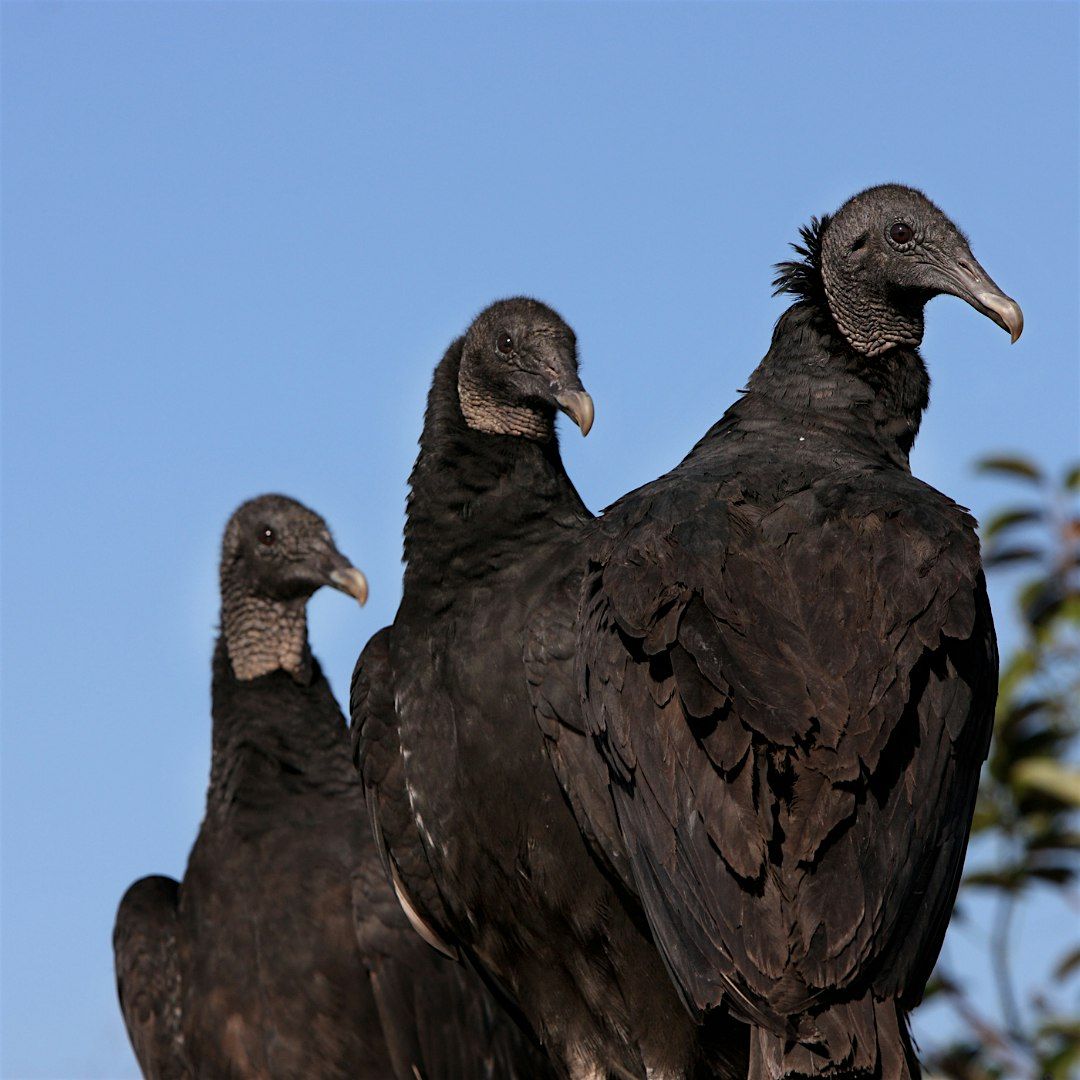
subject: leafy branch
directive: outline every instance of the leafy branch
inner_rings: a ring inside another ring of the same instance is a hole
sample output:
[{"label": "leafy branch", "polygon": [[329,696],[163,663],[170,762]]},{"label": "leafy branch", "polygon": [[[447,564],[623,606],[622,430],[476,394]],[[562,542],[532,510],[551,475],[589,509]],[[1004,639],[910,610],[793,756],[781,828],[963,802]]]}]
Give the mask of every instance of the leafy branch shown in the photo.
[{"label": "leafy branch", "polygon": [[940,965],[929,991],[949,1002],[964,1032],[956,1042],[928,1054],[929,1073],[958,1080],[986,1080],[1026,1076],[1065,1080],[1080,1069],[1080,1015],[1070,1014],[1060,998],[1068,982],[1080,972],[1080,948],[1074,940],[1051,973],[1051,985],[1022,1001],[1016,985],[1013,961],[1015,914],[1037,887],[1070,890],[1078,874],[1080,783],[1077,754],[1080,731],[1080,516],[1077,512],[1080,463],[1055,482],[1036,464],[1023,458],[999,456],[979,462],[980,472],[1012,480],[1027,490],[1025,501],[994,514],[983,526],[984,563],[991,572],[1008,568],[1026,572],[1016,594],[1025,640],[1002,667],[994,735],[973,822],[973,842],[991,850],[993,858],[964,877],[960,900],[979,894],[993,897],[994,913],[989,933],[989,956],[995,984],[997,1018],[973,1002],[971,990]]}]

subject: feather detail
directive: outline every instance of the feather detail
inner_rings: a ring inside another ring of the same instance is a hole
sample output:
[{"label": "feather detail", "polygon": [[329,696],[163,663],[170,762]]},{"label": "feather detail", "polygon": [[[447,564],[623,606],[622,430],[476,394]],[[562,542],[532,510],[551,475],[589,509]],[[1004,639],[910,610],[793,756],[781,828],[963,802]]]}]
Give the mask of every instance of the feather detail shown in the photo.
[{"label": "feather detail", "polygon": [[795,242],[790,245],[800,259],[776,263],[775,268],[777,274],[773,281],[774,290],[773,295],[789,294],[827,308],[821,268],[821,248],[823,236],[831,220],[829,214],[821,217],[813,217],[809,224],[800,228],[801,244]]}]

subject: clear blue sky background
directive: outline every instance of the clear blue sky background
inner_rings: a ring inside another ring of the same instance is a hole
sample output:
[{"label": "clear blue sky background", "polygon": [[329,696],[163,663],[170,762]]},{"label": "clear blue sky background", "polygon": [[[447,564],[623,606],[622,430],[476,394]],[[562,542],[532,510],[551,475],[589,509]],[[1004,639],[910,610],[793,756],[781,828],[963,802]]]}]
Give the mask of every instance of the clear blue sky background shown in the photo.
[{"label": "clear blue sky background", "polygon": [[[134,877],[156,870],[180,876],[201,816],[209,753],[208,667],[217,611],[215,568],[220,530],[236,502],[269,489],[296,495],[327,516],[342,547],[370,575],[373,599],[363,612],[335,593],[313,600],[312,637],[340,696],[365,638],[391,617],[399,595],[402,507],[430,371],[448,343],[491,298],[527,291],[553,303],[576,328],[598,419],[589,440],[565,434],[567,465],[594,509],[672,465],[724,409],[764,351],[782,302],[770,297],[771,270],[802,222],[870,183],[896,179],[921,186],[969,231],[977,257],[1026,310],[1027,331],[1019,344],[957,300],[932,303],[924,348],[935,392],[912,465],[926,479],[983,514],[1012,493],[972,474],[971,461],[991,449],[1018,448],[1058,468],[1078,453],[1077,6],[1068,4],[378,6],[322,4],[30,4],[3,3],[3,1077],[134,1076],[114,996],[110,936],[116,901]],[[1037,981],[1047,952],[1061,944],[1067,913],[1046,903],[1021,927],[1025,978]],[[978,928],[949,939],[955,965],[982,977]],[[1001,586],[997,606],[1006,644],[1016,636]],[[919,1028],[931,1036],[948,1022],[931,1014]]]}]

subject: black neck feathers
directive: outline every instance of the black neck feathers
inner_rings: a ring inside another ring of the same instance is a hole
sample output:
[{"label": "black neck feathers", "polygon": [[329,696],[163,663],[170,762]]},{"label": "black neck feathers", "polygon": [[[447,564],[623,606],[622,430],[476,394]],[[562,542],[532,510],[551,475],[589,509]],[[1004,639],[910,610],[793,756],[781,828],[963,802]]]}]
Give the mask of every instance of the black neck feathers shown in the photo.
[{"label": "black neck feathers", "polygon": [[774,295],[790,294],[798,300],[809,302],[818,307],[825,315],[829,314],[821,268],[822,236],[830,221],[830,216],[826,215],[821,218],[813,217],[809,224],[800,228],[801,243],[794,243],[790,246],[800,258],[776,264],[776,276],[773,281]]},{"label": "black neck feathers", "polygon": [[211,772],[207,813],[226,812],[238,806],[260,807],[291,795],[317,791],[347,790],[351,774],[344,719],[317,661],[312,657],[309,681],[303,685],[281,668],[253,679],[237,679],[223,636],[218,638],[213,661],[212,702],[213,727]]},{"label": "black neck feathers", "polygon": [[777,322],[769,351],[749,379],[745,396],[733,406],[714,433],[735,423],[744,428],[764,429],[784,437],[812,432],[831,436],[904,468],[929,398],[929,375],[916,347],[900,345],[870,357],[852,347],[839,328],[830,307],[821,270],[822,238],[830,220],[827,216],[801,229],[802,243],[791,246],[802,259],[778,264],[774,292],[798,298]]},{"label": "black neck feathers", "polygon": [[547,541],[553,528],[573,527],[589,516],[564,469],[556,437],[541,441],[519,436],[490,434],[472,429],[464,420],[459,402],[458,375],[463,343],[460,339],[451,346],[436,369],[427,405],[419,453],[411,475],[405,531],[406,591],[414,584],[439,590],[445,584],[483,577],[521,559],[523,547]]},{"label": "black neck feathers", "polygon": [[778,319],[769,351],[749,379],[745,396],[729,412],[728,420],[738,421],[741,426],[767,424],[769,430],[781,436],[823,436],[905,469],[928,400],[930,379],[918,349],[898,347],[871,358],[852,350],[830,319],[813,301],[800,300]]}]

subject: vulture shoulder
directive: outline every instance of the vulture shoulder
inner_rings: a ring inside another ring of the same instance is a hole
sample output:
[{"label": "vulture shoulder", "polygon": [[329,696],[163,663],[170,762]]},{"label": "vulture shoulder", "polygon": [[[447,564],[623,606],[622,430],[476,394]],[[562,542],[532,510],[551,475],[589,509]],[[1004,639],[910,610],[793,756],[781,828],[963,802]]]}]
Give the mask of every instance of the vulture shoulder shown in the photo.
[{"label": "vulture shoulder", "polygon": [[964,510],[905,472],[886,469],[828,473],[765,499],[769,485],[733,470],[725,476],[714,464],[670,484],[640,490],[610,510],[591,554],[579,630],[585,719],[612,772],[620,825],[651,925],[687,1003],[698,1012],[726,998],[749,1020],[782,1034],[787,1017],[810,1009],[822,992],[866,979],[909,1004],[917,1002],[939,949],[958,884],[980,765],[986,754],[996,694],[996,648],[973,520]]},{"label": "vulture shoulder", "polygon": [[139,880],[129,887],[121,901],[115,923],[113,941],[118,994],[127,1031],[143,1074],[151,1080],[188,1080],[196,1075],[186,1060],[182,1028],[182,1003],[178,945],[179,927],[177,910],[179,886],[175,880],[162,876],[150,876]]}]

